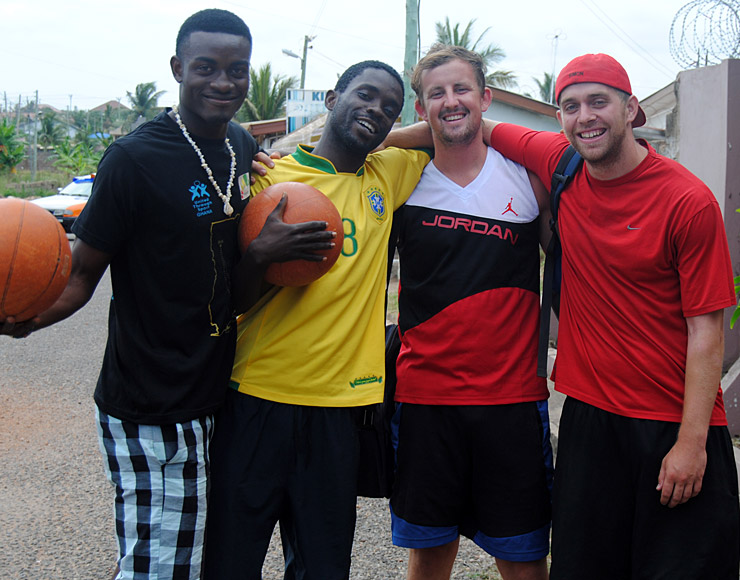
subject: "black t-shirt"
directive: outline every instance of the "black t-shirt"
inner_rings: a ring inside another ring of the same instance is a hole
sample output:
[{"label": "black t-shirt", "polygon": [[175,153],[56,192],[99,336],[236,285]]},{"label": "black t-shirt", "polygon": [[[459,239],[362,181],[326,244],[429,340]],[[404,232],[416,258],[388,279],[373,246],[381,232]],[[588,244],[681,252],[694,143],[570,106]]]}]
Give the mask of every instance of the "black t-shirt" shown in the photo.
[{"label": "black t-shirt", "polygon": [[[231,201],[234,212],[228,217],[194,150],[169,115],[163,113],[109,147],[101,161],[90,199],[72,231],[88,245],[112,255],[111,270],[113,293],[109,316],[109,336],[94,399],[102,411],[118,418],[143,424],[163,424],[186,421],[212,413],[223,402],[233,363],[236,327],[231,298],[231,272],[238,259],[237,227],[249,193],[240,194],[240,184],[248,184],[251,161],[258,148],[253,138],[238,125],[230,124],[227,135],[236,154],[237,163]],[[223,192],[227,186],[231,158],[223,140],[211,140],[194,137]]]}]

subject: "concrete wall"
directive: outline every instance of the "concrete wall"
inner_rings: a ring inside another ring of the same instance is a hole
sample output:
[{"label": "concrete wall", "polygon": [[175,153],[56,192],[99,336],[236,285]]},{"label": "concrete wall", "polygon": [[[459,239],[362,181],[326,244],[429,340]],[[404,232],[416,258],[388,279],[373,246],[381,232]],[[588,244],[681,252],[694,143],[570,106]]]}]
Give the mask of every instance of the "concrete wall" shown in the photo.
[{"label": "concrete wall", "polygon": [[[689,70],[679,74],[677,85],[677,108],[674,114],[671,139],[676,140],[677,160],[705,182],[714,193],[723,212],[733,267],[735,275],[740,274],[740,215],[734,211],[740,206],[740,98],[740,60],[725,60],[720,65]],[[730,331],[729,324],[732,308],[726,311],[725,369],[740,357],[740,326]]]},{"label": "concrete wall", "polygon": [[[726,60],[716,66],[700,68],[680,73],[677,82],[677,106],[673,116],[669,121],[670,139],[674,141],[678,160],[706,183],[714,193],[723,213],[734,273],[740,275],[740,215],[735,211],[740,205],[740,98],[740,60]],[[729,329],[729,320],[734,309],[728,308],[725,313],[725,349],[724,366],[728,371],[722,382],[730,430],[733,435],[740,434],[740,328],[740,324],[733,329]]]}]

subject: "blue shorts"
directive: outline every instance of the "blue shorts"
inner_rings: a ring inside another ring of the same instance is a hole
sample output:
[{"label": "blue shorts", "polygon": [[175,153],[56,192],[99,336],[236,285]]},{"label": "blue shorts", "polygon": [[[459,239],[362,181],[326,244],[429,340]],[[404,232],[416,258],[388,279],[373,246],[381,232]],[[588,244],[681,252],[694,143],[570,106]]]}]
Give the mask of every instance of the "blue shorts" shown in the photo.
[{"label": "blue shorts", "polygon": [[107,477],[116,489],[115,508],[116,532],[119,548],[119,573],[116,580],[160,578],[184,580],[198,580],[201,576],[207,500],[208,445],[214,421],[209,417],[168,425],[142,425],[120,420],[97,409],[99,445],[104,457]]},{"label": "blue shorts", "polygon": [[507,405],[453,406],[401,404],[394,419],[397,430],[397,474],[391,501],[393,545],[410,548],[423,548],[439,546],[453,541],[462,533],[494,557],[513,562],[528,562],[544,558],[549,550],[551,502],[552,459],[547,402],[541,401]]}]

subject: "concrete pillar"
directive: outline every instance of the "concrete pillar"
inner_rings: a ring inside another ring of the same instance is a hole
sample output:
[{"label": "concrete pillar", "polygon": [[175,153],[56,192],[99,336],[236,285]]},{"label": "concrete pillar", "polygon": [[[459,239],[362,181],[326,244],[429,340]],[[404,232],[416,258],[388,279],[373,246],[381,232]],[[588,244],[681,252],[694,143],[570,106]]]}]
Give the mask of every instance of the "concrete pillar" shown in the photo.
[{"label": "concrete pillar", "polygon": [[[715,194],[723,213],[733,267],[735,276],[740,274],[740,215],[735,211],[740,205],[740,60],[730,58],[718,65],[685,71],[679,74],[677,84],[677,106],[673,121],[673,139],[677,139],[678,161],[705,182]],[[740,372],[729,372],[723,381],[724,394],[730,427],[733,434],[740,434]],[[725,316],[725,346],[724,369],[729,369],[740,357],[740,322],[733,331],[728,326],[733,309],[727,309]]]}]

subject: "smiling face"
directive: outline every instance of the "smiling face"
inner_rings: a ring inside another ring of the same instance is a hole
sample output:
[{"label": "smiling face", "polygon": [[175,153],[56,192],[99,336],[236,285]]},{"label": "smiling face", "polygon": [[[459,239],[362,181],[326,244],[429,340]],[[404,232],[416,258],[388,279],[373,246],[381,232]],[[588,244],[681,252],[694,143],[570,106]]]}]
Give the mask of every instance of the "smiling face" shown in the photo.
[{"label": "smiling face", "polygon": [[173,56],[171,60],[171,68],[174,77],[180,85],[180,114],[189,131],[195,135],[210,138],[219,138],[225,135],[228,123],[239,109],[246,97],[249,85],[249,63],[251,52],[251,45],[247,38],[232,34],[196,31],[192,33],[183,45],[180,56]]},{"label": "smiling face", "polygon": [[416,109],[419,114],[431,127],[436,145],[464,145],[480,138],[482,114],[489,107],[491,100],[491,91],[487,87],[481,90],[471,64],[458,59],[453,59],[443,64],[423,71],[421,75],[419,98],[416,103]]},{"label": "smiling face", "polygon": [[376,68],[367,68],[357,76],[341,92],[329,91],[326,98],[326,105],[330,112],[327,125],[338,142],[346,149],[356,154],[365,155],[381,144],[391,129],[401,110],[403,102],[403,90],[396,78],[384,70]]},{"label": "smiling face", "polygon": [[599,83],[581,83],[568,86],[562,92],[560,98],[560,109],[557,114],[565,135],[574,147],[588,163],[594,166],[608,167],[618,165],[625,155],[628,146],[633,140],[631,126],[637,114],[638,108],[637,99],[633,96],[627,96],[613,88]]}]

